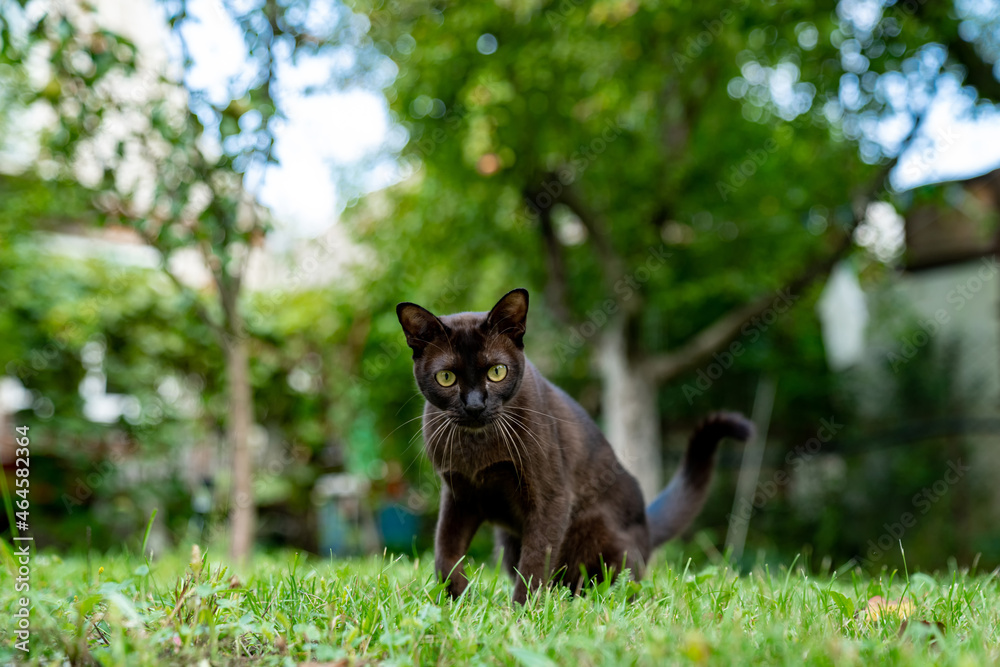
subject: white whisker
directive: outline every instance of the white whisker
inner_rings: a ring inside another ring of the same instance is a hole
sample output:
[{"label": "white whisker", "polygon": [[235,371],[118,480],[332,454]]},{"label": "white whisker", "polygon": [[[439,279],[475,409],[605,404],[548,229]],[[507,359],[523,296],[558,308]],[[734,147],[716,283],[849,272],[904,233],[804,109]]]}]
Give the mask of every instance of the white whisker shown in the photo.
[{"label": "white whisker", "polygon": [[397,417],[404,407],[414,398],[418,396],[422,395],[422,391],[418,390],[402,404],[395,414]]},{"label": "white whisker", "polygon": [[[530,454],[530,450],[526,445],[522,437],[518,434],[517,429],[513,423],[509,421],[511,415],[502,415],[510,430],[511,430],[512,436],[521,444],[520,448],[514,447],[517,449],[519,458],[522,450],[528,459],[530,464],[531,457]],[[522,467],[524,465],[522,460]]]},{"label": "white whisker", "polygon": [[449,460],[449,470],[453,470],[453,457],[455,444],[454,441],[458,436],[458,429],[454,427],[453,421],[449,420],[450,429],[448,433],[448,438],[447,445]]},{"label": "white whisker", "polygon": [[420,419],[424,416],[422,414],[410,419],[405,421],[390,432],[379,444],[380,447],[385,441],[397,431],[401,428],[414,421]]},{"label": "white whisker", "polygon": [[[524,468],[523,460],[519,451],[513,435],[510,430],[510,426],[504,419],[502,413],[495,422],[504,431],[504,436],[505,444],[510,443],[507,448],[512,460],[511,462],[514,463],[513,458],[516,452],[518,463],[515,467],[515,471],[518,478],[519,487],[521,483],[520,470]],[[513,447],[513,453],[511,450]]]},{"label": "white whisker", "polygon": [[423,429],[427,427],[435,424],[435,420],[441,419],[442,420],[446,420],[448,416],[444,413],[437,413],[429,416],[421,426],[410,439],[409,442],[411,444],[415,441],[417,437],[423,433]]},{"label": "white whisker", "polygon": [[579,424],[579,421],[569,420],[559,418],[547,413],[521,406],[506,405],[504,410],[521,410],[541,415],[550,419],[571,424]]},{"label": "white whisker", "polygon": [[435,447],[435,443],[437,442],[438,436],[448,425],[451,421],[448,419],[444,419],[436,425],[430,436],[425,436],[425,443],[430,447]]},{"label": "white whisker", "polygon": [[[503,416],[514,424],[518,426],[533,439],[540,449],[545,449],[538,437],[533,433],[530,427],[525,424],[517,417],[512,414],[507,414]],[[523,438],[522,443],[523,445]]]},{"label": "white whisker", "polygon": [[513,462],[513,455],[501,429],[501,426],[498,420],[494,420],[490,425],[494,431],[494,436],[498,442],[502,442],[507,450],[512,462]]}]

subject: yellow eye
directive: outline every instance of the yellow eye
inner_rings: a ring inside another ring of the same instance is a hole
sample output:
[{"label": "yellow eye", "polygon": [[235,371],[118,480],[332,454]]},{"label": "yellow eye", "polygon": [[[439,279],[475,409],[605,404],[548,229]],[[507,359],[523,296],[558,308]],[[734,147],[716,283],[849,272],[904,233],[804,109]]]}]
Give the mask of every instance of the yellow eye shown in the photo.
[{"label": "yellow eye", "polygon": [[507,366],[499,364],[489,368],[487,375],[488,379],[495,382],[499,382],[505,378],[507,374]]},{"label": "yellow eye", "polygon": [[443,370],[436,373],[435,377],[437,381],[441,386],[446,387],[452,386],[456,381],[456,376],[451,370]]}]

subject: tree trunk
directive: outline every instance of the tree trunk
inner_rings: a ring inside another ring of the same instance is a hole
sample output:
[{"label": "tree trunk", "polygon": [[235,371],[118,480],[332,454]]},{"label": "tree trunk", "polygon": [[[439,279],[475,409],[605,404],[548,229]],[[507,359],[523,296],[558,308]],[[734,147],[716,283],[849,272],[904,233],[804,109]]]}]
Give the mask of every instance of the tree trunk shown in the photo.
[{"label": "tree trunk", "polygon": [[625,468],[637,478],[647,504],[662,489],[661,438],[657,405],[657,385],[639,365],[631,362],[628,355],[624,316],[619,316],[609,322],[598,346],[598,363],[602,381],[602,401],[604,417],[605,434]]},{"label": "tree trunk", "polygon": [[253,491],[253,462],[248,440],[253,418],[252,396],[249,375],[248,340],[237,335],[229,338],[226,345],[229,410],[229,418],[227,422],[227,435],[232,454],[232,475],[230,525],[230,556],[234,561],[244,562],[252,549],[254,541],[256,513]]}]

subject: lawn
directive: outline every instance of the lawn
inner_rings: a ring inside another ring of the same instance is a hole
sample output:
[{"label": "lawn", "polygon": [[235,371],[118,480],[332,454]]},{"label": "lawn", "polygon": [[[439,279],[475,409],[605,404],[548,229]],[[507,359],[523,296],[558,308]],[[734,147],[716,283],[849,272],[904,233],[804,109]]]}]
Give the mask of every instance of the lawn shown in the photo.
[{"label": "lawn", "polygon": [[[742,664],[923,664],[986,665],[1000,661],[1000,584],[997,573],[979,574],[958,570],[934,576],[891,571],[873,579],[854,573],[810,576],[801,566],[758,569],[740,576],[723,563],[695,568],[682,558],[655,563],[641,584],[622,578],[613,586],[601,585],[574,599],[562,588],[544,592],[522,608],[510,604],[510,582],[489,564],[476,566],[467,596],[457,601],[443,600],[427,558],[381,557],[358,560],[307,559],[293,553],[258,556],[249,570],[236,575],[208,554],[182,552],[151,561],[128,555],[62,558],[52,553],[35,554],[30,565],[31,643],[27,658],[5,638],[0,663],[136,665],[228,665],[501,664],[505,665]],[[4,581],[0,598],[5,617],[16,608],[10,552],[4,549]],[[895,611],[868,603],[877,596],[903,605]]]}]

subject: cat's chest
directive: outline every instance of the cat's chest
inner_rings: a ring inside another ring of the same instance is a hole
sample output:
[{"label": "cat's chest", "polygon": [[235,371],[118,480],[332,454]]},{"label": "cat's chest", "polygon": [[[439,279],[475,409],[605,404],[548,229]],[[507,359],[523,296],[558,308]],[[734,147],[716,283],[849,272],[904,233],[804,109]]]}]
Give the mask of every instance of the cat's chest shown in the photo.
[{"label": "cat's chest", "polygon": [[447,473],[443,475],[444,480],[449,486],[456,501],[476,508],[487,521],[499,524],[515,532],[520,532],[530,503],[528,481],[520,476],[514,466],[508,463],[500,463],[487,467],[472,477],[456,473]]}]

